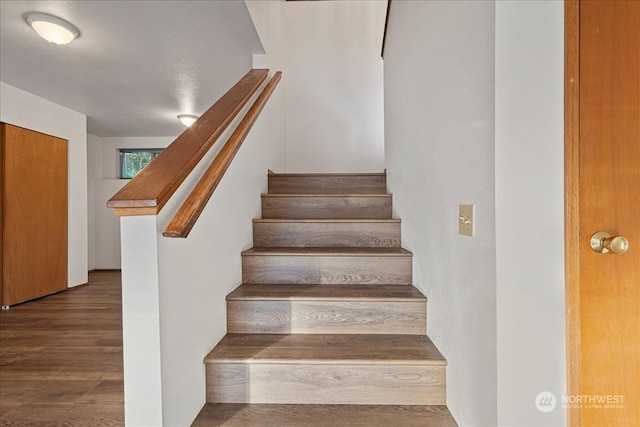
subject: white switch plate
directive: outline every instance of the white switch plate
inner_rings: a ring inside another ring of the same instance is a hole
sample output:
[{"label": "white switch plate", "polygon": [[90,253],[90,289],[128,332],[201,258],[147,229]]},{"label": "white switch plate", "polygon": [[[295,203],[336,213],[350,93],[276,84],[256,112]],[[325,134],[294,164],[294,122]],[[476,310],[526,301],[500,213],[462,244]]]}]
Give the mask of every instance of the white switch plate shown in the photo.
[{"label": "white switch plate", "polygon": [[467,204],[465,205],[459,205],[459,234],[468,236],[473,237],[474,233],[474,204]]}]

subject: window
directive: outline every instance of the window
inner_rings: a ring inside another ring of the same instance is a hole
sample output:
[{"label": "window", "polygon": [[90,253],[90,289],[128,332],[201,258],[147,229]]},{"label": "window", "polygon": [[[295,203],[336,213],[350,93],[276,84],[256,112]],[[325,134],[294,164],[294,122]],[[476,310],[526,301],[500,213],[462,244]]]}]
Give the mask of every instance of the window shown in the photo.
[{"label": "window", "polygon": [[151,149],[119,149],[120,161],[120,179],[131,179],[136,175],[146,166],[162,152],[162,148],[155,148]]}]

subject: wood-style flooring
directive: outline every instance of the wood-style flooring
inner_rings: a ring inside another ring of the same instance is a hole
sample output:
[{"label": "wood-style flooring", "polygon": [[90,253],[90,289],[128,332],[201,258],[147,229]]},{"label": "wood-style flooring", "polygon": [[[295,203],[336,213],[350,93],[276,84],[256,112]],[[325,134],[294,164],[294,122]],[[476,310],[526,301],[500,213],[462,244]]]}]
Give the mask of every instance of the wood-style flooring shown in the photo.
[{"label": "wood-style flooring", "polygon": [[89,284],[46,297],[14,306],[0,313],[0,426],[124,426],[121,287],[120,272],[90,272]]}]

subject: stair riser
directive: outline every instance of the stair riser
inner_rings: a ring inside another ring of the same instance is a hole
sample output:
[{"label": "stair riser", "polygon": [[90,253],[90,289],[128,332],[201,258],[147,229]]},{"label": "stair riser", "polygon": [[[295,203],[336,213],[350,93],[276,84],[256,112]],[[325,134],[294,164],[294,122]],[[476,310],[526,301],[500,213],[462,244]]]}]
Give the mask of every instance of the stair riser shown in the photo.
[{"label": "stair riser", "polygon": [[259,403],[328,404],[446,405],[445,366],[387,365],[279,364],[253,363],[255,364],[207,364],[207,403]]},{"label": "stair riser", "polygon": [[412,258],[408,256],[391,256],[387,257],[365,256],[352,257],[310,256],[266,256],[243,256],[242,267],[242,278],[244,283],[256,284],[260,283],[269,284],[386,284],[408,285],[412,283]]},{"label": "stair riser", "polygon": [[286,176],[270,175],[268,178],[268,190],[270,194],[386,194],[386,175],[380,175],[341,175],[315,176],[311,175],[307,176]]},{"label": "stair riser", "polygon": [[363,223],[325,223],[303,222],[267,223],[254,223],[253,231],[254,247],[400,247],[401,243],[400,230],[400,223],[375,223],[371,222]]},{"label": "stair riser", "polygon": [[336,218],[347,219],[390,219],[392,215],[392,203],[391,196],[359,196],[351,197],[333,196],[329,197],[319,196],[285,196],[271,197],[262,195],[262,217],[268,219],[332,219]]},{"label": "stair riser", "polygon": [[351,334],[403,334],[422,335],[426,334],[426,301],[408,302],[368,301],[363,302],[317,301],[228,301],[227,306],[227,333],[260,333]]}]

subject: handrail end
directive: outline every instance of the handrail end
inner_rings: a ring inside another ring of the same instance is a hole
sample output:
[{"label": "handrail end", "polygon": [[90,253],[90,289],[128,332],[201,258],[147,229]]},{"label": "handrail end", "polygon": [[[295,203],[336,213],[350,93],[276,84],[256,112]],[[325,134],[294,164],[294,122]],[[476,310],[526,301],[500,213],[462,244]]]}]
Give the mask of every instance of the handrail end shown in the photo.
[{"label": "handrail end", "polygon": [[157,200],[136,200],[118,199],[114,197],[106,203],[106,207],[113,209],[116,216],[132,216],[153,215],[157,215],[161,208]]},{"label": "handrail end", "polygon": [[161,234],[165,237],[172,238],[185,238],[188,236],[188,232],[187,234],[183,234],[179,232],[166,230]]},{"label": "handrail end", "polygon": [[154,216],[158,215],[160,208],[156,207],[129,207],[131,208],[123,207],[115,207],[114,210],[114,214],[119,217],[128,216]]}]

